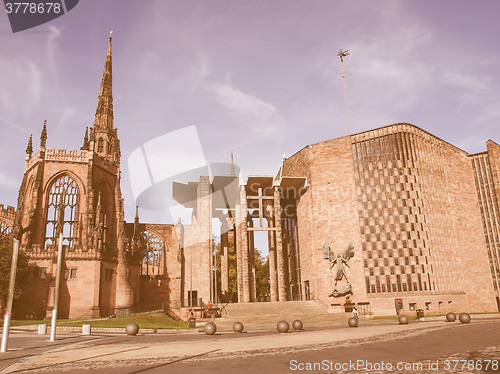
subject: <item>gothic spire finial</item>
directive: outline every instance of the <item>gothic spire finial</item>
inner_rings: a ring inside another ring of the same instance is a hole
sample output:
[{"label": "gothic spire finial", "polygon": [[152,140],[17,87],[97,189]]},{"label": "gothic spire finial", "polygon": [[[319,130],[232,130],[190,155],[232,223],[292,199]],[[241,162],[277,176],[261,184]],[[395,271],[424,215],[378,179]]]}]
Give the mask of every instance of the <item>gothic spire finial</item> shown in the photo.
[{"label": "gothic spire finial", "polygon": [[31,157],[33,151],[32,138],[32,134],[30,134],[30,135],[26,151],[26,154],[30,156],[28,157]]},{"label": "gothic spire finial", "polygon": [[89,140],[88,131],[88,127],[86,127],[86,130],[84,138],[83,147],[82,145],[81,150],[88,150],[89,148]]},{"label": "gothic spire finial", "polygon": [[136,214],[134,222],[134,238],[138,238],[139,232],[139,208],[137,204],[136,206]]},{"label": "gothic spire finial", "polygon": [[40,140],[41,140],[40,144],[40,148],[44,148],[46,147],[47,133],[47,120],[44,120],[44,124],[41,135]]}]

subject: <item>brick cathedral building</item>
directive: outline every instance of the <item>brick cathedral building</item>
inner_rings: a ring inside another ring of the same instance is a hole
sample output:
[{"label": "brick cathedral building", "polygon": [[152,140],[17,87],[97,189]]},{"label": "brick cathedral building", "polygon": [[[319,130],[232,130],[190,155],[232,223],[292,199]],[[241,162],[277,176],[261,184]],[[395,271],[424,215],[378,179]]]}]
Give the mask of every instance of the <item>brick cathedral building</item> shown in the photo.
[{"label": "brick cathedral building", "polygon": [[[489,139],[486,152],[471,155],[415,126],[402,123],[307,146],[284,161],[276,176],[249,176],[245,181],[232,171],[173,184],[173,199],[194,210],[191,224],[141,224],[137,213],[134,223],[126,223],[120,186],[120,142],[113,122],[112,59],[110,38],[94,122],[86,132],[81,149],[68,151],[46,148],[49,131],[45,122],[42,130],[39,151],[33,154],[33,139],[29,139],[23,180],[20,188],[17,209],[0,206],[0,236],[18,237],[32,268],[27,294],[15,303],[16,316],[49,317],[52,310],[58,236],[63,233],[64,271],[58,313],[62,317],[95,317],[128,312],[160,305],[165,308],[177,308],[199,305],[218,299],[228,291],[230,243],[235,242],[238,302],[257,302],[254,234],[259,230],[268,236],[270,301],[315,300],[333,312],[341,312],[346,304],[356,303],[363,310],[376,314],[393,314],[396,301],[408,312],[423,308],[434,314],[451,311],[490,312],[500,310],[500,208],[500,146]],[[219,219],[221,234],[220,289],[215,285],[212,241],[214,219]],[[349,241],[354,245],[353,255],[343,251]],[[333,250],[333,257],[324,251],[328,246]]]}]

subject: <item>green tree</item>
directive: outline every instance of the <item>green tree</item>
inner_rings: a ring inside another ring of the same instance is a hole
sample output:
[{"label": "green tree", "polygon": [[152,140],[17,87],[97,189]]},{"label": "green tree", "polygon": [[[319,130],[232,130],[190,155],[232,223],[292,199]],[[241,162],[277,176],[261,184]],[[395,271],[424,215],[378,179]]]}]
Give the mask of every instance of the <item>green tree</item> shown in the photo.
[{"label": "green tree", "polygon": [[[256,298],[262,298],[270,295],[269,272],[269,265],[268,258],[264,257],[261,251],[255,248],[255,263],[256,285]],[[237,263],[236,252],[234,243],[234,239],[230,238],[228,245],[229,267],[229,291],[225,298],[219,298],[224,301],[232,300],[233,302],[237,301]],[[221,297],[221,243],[218,243],[214,248],[216,255],[217,289],[220,297]]]},{"label": "green tree", "polygon": [[255,248],[255,262],[256,284],[256,298],[262,298],[270,295],[269,269],[269,261],[268,257],[263,257],[262,252]]},{"label": "green tree", "polygon": [[[228,244],[228,248],[229,276],[228,283],[229,289],[224,301],[230,301],[228,300],[237,301],[237,263],[235,246],[234,242],[234,238],[229,238]],[[216,243],[218,244],[214,246],[216,255],[217,288],[220,299],[221,296],[221,258],[222,250],[221,243]]]},{"label": "green tree", "polygon": [[[6,306],[6,302],[9,285],[13,248],[12,242],[1,242],[0,245],[0,307],[3,316],[3,311]],[[19,250],[14,294],[14,299],[19,298],[25,290],[28,276],[29,273],[28,258],[25,252],[21,250]]]}]

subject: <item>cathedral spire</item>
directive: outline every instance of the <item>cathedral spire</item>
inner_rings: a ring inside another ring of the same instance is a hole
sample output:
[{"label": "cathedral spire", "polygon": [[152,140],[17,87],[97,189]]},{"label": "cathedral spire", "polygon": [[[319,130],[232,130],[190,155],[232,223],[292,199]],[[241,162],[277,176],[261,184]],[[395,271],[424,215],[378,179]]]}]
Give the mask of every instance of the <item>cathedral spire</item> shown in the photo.
[{"label": "cathedral spire", "polygon": [[47,122],[45,119],[40,139],[40,147],[41,149],[45,149],[46,145],[47,135],[47,128],[46,124]]},{"label": "cathedral spire", "polygon": [[90,129],[89,149],[104,157],[109,158],[119,163],[120,155],[117,140],[117,132],[113,125],[113,107],[112,84],[112,32],[111,32],[101,84],[95,116],[94,124]]},{"label": "cathedral spire", "polygon": [[101,84],[97,107],[95,116],[94,127],[104,130],[113,130],[113,108],[112,85],[112,32],[110,32],[109,44]]}]

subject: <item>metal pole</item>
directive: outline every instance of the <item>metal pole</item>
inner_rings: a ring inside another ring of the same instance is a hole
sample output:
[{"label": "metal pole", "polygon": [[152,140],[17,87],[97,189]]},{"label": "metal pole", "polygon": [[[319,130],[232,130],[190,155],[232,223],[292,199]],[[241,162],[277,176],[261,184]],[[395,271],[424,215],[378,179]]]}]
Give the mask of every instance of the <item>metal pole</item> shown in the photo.
[{"label": "metal pole", "polygon": [[54,300],[54,305],[52,313],[51,332],[50,341],[55,341],[56,332],[57,314],[59,294],[61,269],[62,268],[63,248],[63,235],[61,232],[59,236],[58,250],[57,265],[55,285]]},{"label": "metal pole", "polygon": [[349,54],[348,50],[344,51],[340,50],[340,52],[336,55],[339,56],[341,60],[343,79],[344,92],[346,108],[346,118],[348,130],[349,135],[352,135],[352,127],[350,115],[349,103],[347,89],[346,83],[346,79],[344,67],[343,58]]},{"label": "metal pole", "polygon": [[[217,279],[217,252],[215,249],[215,245],[212,244],[213,255],[214,261],[214,303],[217,304],[218,302],[218,298]],[[221,243],[221,251],[222,249],[222,241]]]},{"label": "metal pole", "polygon": [[193,296],[192,292],[193,274],[193,249],[194,248],[190,247],[190,292],[189,299],[190,315],[191,319],[193,316]]},{"label": "metal pole", "polygon": [[7,299],[6,312],[4,316],[4,320],[2,338],[1,347],[0,352],[4,353],[7,352],[8,339],[10,330],[10,325],[12,314],[12,308],[14,292],[15,284],[15,279],[17,267],[17,263],[19,246],[19,240],[15,239],[13,241],[13,250],[11,266],[10,278]]}]

